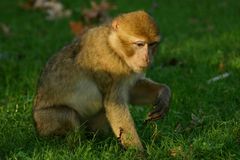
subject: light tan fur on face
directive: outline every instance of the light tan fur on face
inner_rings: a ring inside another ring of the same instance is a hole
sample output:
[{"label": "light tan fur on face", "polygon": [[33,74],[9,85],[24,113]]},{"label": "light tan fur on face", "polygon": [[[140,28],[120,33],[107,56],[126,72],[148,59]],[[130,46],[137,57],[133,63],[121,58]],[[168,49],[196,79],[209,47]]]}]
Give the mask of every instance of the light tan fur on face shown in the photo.
[{"label": "light tan fur on face", "polygon": [[[149,64],[148,60],[151,59],[156,47],[150,47],[154,43],[159,43],[159,36],[156,24],[150,16],[144,11],[130,12],[132,13],[123,14],[113,19],[111,23],[92,28],[85,32],[80,38],[75,40],[69,45],[65,47],[58,53],[49,60],[40,76],[33,108],[33,115],[36,126],[37,132],[41,135],[47,136],[52,135],[65,135],[69,130],[78,129],[83,125],[94,131],[99,130],[105,132],[110,126],[124,148],[134,147],[139,150],[143,150],[142,144],[136,130],[135,125],[128,108],[128,103],[139,104],[157,104],[156,108],[151,114],[150,119],[160,119],[168,109],[168,105],[170,97],[170,89],[166,86],[146,79],[143,72]],[[139,41],[144,43],[145,49],[139,45]]]}]

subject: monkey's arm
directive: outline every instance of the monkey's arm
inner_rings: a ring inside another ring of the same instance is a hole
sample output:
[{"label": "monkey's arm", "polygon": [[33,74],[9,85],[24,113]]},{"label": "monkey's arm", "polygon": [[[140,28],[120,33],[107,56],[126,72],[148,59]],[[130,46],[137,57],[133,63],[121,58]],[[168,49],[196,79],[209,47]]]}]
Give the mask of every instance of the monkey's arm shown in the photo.
[{"label": "monkey's arm", "polygon": [[143,151],[143,147],[140,140],[136,130],[135,125],[128,108],[127,104],[122,96],[122,92],[121,94],[118,87],[112,87],[105,97],[104,104],[107,118],[114,133],[124,148],[128,148],[131,147],[136,148]]},{"label": "monkey's arm", "polygon": [[171,92],[170,88],[166,85],[164,84],[160,84],[153,81],[152,80],[143,78],[143,79],[138,80],[135,85],[131,88],[130,93],[130,103],[134,105],[152,105],[154,106],[154,110],[148,114],[148,116],[147,121],[152,120],[156,120],[160,119],[168,112],[169,108],[169,103],[171,96]]}]

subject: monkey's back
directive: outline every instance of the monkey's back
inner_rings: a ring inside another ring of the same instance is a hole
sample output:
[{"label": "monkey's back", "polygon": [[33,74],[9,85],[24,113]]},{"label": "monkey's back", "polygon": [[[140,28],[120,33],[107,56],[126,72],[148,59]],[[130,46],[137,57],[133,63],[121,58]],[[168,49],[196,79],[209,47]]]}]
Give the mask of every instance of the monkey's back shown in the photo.
[{"label": "monkey's back", "polygon": [[[39,78],[37,88],[37,94],[35,98],[34,107],[39,108],[37,107],[49,106],[55,101],[61,102],[61,100],[57,97],[63,97],[64,92],[66,92],[71,89],[72,84],[75,83],[77,77],[73,75],[79,74],[78,72],[77,74],[77,69],[75,66],[75,56],[79,53],[81,48],[80,43],[80,39],[76,39],[74,42],[66,46],[59,52],[51,57],[46,64]],[[51,103],[49,104],[42,104],[42,102],[45,103]]]}]

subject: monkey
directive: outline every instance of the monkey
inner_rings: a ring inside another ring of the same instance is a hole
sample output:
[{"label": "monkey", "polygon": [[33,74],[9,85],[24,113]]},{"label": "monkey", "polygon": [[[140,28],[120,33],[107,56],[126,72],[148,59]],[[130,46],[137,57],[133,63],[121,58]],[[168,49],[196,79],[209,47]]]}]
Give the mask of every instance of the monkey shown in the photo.
[{"label": "monkey", "polygon": [[99,131],[108,134],[111,130],[125,149],[132,148],[143,151],[144,148],[139,137],[132,117],[130,113],[128,105],[148,105],[154,108],[148,115],[148,120],[157,120],[163,118],[169,110],[169,103],[171,96],[171,89],[165,84],[155,82],[145,76],[145,72],[152,62],[160,41],[160,34],[156,23],[150,15],[142,10],[122,14],[113,19],[109,22],[92,28],[84,32],[83,34],[50,58],[42,72],[39,79],[33,106],[33,117],[37,133],[41,136],[64,135],[70,131],[85,126],[94,132]]}]

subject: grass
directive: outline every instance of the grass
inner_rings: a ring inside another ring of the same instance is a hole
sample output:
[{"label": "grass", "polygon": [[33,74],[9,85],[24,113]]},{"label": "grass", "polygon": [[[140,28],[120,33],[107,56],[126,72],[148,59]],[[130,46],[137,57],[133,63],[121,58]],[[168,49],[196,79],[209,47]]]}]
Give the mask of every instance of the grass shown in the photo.
[{"label": "grass", "polygon": [[[140,9],[144,9],[151,12],[160,27],[164,40],[159,49],[159,53],[155,58],[154,66],[148,71],[147,75],[157,81],[165,83],[171,87],[173,94],[170,112],[164,120],[143,127],[142,122],[149,109],[131,108],[139,134],[145,144],[148,159],[240,159],[240,35],[240,3],[236,0],[204,0],[200,1],[186,0],[179,2],[172,0],[153,1],[141,0],[131,0],[131,4],[126,0],[115,2],[118,8],[110,14],[115,14]],[[97,137],[87,139],[78,131],[71,133],[64,138],[41,138],[37,136],[33,126],[32,111],[32,101],[34,97],[36,84],[40,71],[50,56],[74,38],[68,26],[70,19],[76,19],[80,13],[80,9],[90,5],[81,1],[72,1],[62,0],[66,7],[72,9],[74,14],[72,18],[47,22],[43,13],[36,11],[23,11],[18,6],[23,0],[10,1],[2,0],[0,4],[0,22],[10,26],[11,32],[9,37],[0,32],[0,159],[123,159],[136,158],[135,151],[130,150],[123,152],[114,137],[105,138]],[[207,80],[225,72],[230,73],[230,77],[208,84]],[[158,8],[151,7],[153,3],[158,4]],[[178,64],[168,63],[173,60]]]}]

